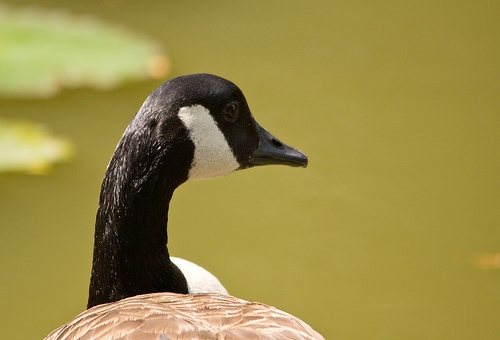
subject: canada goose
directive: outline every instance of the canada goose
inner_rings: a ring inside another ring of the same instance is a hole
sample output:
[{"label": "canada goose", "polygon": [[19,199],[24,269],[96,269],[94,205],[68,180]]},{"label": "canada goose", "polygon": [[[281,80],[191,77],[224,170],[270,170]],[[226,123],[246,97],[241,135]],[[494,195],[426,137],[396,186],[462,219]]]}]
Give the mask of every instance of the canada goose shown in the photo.
[{"label": "canada goose", "polygon": [[[184,275],[179,268],[185,267],[181,262],[172,263],[167,247],[167,217],[169,203],[175,189],[187,180],[220,177],[240,169],[269,164],[279,164],[307,167],[307,159],[304,154],[284,144],[258,125],[251,114],[243,94],[237,86],[225,79],[210,74],[195,74],[172,79],[162,85],[149,96],[133,119],[119,142],[108,166],[101,188],[100,201],[96,218],[94,252],[87,310],[68,323],[49,334],[45,339],[221,339],[251,338],[268,339],[324,339],[299,319],[270,306],[244,301],[228,295],[214,276],[213,286],[190,289],[190,275]],[[216,294],[191,294],[187,293],[220,293]]]}]

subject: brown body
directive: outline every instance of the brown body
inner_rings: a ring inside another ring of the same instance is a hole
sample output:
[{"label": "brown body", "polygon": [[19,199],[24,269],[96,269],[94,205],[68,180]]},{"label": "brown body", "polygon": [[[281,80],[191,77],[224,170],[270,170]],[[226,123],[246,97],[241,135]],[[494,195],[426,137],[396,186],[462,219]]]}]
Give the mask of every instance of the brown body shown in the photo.
[{"label": "brown body", "polygon": [[72,321],[60,327],[47,336],[44,340],[71,340],[100,339],[104,340],[119,339],[163,339],[277,339],[323,339],[323,337],[302,321],[287,313],[265,304],[248,302],[228,295],[212,294],[193,294],[153,293],[128,298],[117,302],[100,305],[87,310],[79,315]]}]

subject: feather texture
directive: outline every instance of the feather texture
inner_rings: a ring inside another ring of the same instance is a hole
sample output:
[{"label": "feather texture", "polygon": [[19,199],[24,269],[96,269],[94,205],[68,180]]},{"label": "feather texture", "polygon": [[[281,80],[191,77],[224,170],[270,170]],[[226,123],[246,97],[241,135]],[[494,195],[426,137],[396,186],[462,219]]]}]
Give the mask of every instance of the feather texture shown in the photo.
[{"label": "feather texture", "polygon": [[290,339],[304,340],[323,339],[323,337],[302,321],[294,316],[270,306],[260,303],[250,302],[227,295],[213,294],[196,294],[152,293],[124,299],[117,302],[99,305],[87,310],[79,315],[72,321],[60,327],[47,336],[45,340],[128,339],[160,340],[177,339]]}]

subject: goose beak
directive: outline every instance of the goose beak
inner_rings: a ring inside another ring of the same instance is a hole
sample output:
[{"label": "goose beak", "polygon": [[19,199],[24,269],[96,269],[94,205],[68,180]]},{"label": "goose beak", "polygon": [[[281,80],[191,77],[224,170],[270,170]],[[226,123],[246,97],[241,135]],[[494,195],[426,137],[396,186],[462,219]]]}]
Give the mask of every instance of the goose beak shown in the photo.
[{"label": "goose beak", "polygon": [[259,145],[258,147],[251,156],[249,164],[250,167],[266,165],[286,165],[296,167],[307,167],[308,161],[307,156],[301,152],[281,142],[270,133],[258,124],[256,122],[256,126],[259,138]]}]

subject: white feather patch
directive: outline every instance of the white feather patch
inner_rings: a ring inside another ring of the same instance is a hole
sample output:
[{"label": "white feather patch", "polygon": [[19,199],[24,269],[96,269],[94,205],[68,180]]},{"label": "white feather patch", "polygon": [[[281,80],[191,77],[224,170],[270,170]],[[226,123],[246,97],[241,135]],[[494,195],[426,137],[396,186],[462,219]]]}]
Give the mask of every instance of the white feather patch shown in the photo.
[{"label": "white feather patch", "polygon": [[178,115],[181,120],[189,131],[189,135],[195,146],[195,151],[189,174],[189,179],[206,179],[224,176],[236,170],[240,166],[226,140],[210,113],[208,109],[200,105],[194,105],[187,107],[182,107],[179,111]]},{"label": "white feather patch", "polygon": [[228,295],[227,291],[217,278],[207,270],[189,261],[184,259],[170,256],[170,259],[181,271],[185,277],[188,285],[188,292],[191,294],[199,294],[214,293]]}]

